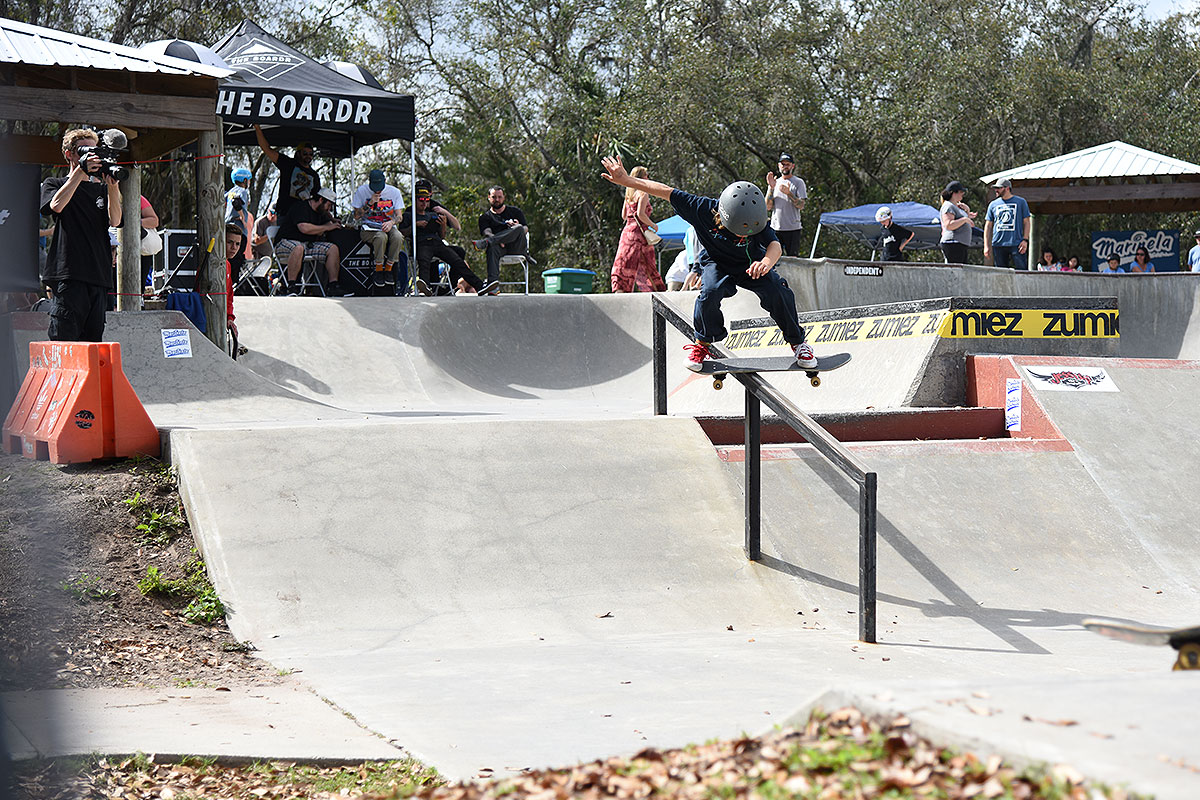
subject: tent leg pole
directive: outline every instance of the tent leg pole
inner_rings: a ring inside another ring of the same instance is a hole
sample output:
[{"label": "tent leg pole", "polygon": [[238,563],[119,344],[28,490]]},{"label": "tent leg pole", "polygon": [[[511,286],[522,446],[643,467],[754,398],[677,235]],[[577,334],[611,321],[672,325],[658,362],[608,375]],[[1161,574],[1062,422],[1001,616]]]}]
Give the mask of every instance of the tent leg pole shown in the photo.
[{"label": "tent leg pole", "polygon": [[815,258],[815,254],[822,226],[819,223],[814,236],[814,238],[810,253],[810,260]]}]

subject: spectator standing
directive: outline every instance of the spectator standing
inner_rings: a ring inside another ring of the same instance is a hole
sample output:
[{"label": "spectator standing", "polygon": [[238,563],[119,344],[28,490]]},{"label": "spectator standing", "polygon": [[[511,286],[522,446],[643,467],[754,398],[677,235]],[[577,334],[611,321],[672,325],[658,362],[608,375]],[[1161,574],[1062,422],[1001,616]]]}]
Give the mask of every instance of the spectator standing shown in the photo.
[{"label": "spectator standing", "polygon": [[[140,258],[142,286],[144,288],[151,286],[151,275],[153,268],[154,254],[161,252],[162,242],[157,232],[160,220],[155,210],[149,200],[143,196],[140,196],[140,217],[142,248],[142,254]],[[150,249],[146,240],[151,234],[157,240],[155,244],[157,249]]]},{"label": "spectator standing", "polygon": [[1109,256],[1106,267],[1099,271],[1103,274],[1118,274],[1125,273],[1125,269],[1120,266],[1120,257],[1115,252]]},{"label": "spectator standing", "polygon": [[237,168],[232,171],[231,178],[233,185],[226,194],[225,224],[235,224],[242,233],[244,241],[250,235],[252,214],[250,210],[251,202],[249,186],[252,176],[251,170],[244,168]]},{"label": "spectator standing", "polygon": [[490,293],[496,286],[484,283],[468,266],[457,250],[447,245],[444,241],[447,226],[461,227],[459,222],[443,206],[431,207],[432,197],[429,188],[417,188],[415,209],[405,211],[400,226],[406,236],[411,236],[415,220],[416,236],[413,249],[418,272],[417,289],[423,295],[432,295],[432,287],[437,281],[434,266],[439,259],[449,266],[451,280],[460,292],[469,294]]},{"label": "spectator standing", "polygon": [[1130,265],[1130,273],[1155,273],[1154,263],[1150,260],[1148,250],[1145,246],[1139,245],[1136,250],[1134,258]]},{"label": "spectator standing", "polygon": [[940,210],[941,228],[940,245],[947,264],[967,264],[973,232],[973,220],[977,217],[977,213],[970,210],[965,201],[966,188],[960,181],[950,181],[941,193],[942,203]]},{"label": "spectator standing", "polygon": [[905,249],[915,236],[915,233],[893,222],[892,210],[887,206],[883,206],[876,210],[875,219],[883,227],[883,233],[880,242],[883,261],[906,261]]},{"label": "spectator standing", "polygon": [[96,132],[84,129],[72,129],[64,135],[62,145],[69,172],[67,178],[51,177],[42,182],[40,192],[41,212],[53,218],[54,230],[47,259],[45,278],[55,293],[50,314],[48,337],[53,341],[100,341],[103,335],[108,293],[113,287],[108,227],[121,225],[121,194],[116,180],[106,172],[99,178],[100,158],[93,153],[80,160],[79,148],[96,146],[98,142]]},{"label": "spectator standing", "polygon": [[323,258],[328,279],[326,293],[330,296],[338,296],[343,294],[339,283],[340,255],[337,245],[323,238],[327,232],[343,227],[339,221],[331,216],[336,201],[332,189],[324,188],[305,201],[295,203],[283,218],[276,247],[276,255],[286,262],[285,285],[291,294],[290,284],[295,283],[301,271],[304,257]]},{"label": "spectator standing", "polygon": [[321,189],[320,176],[311,165],[316,153],[313,146],[307,143],[300,143],[294,149],[294,157],[289,157],[270,146],[260,126],[256,124],[254,128],[259,146],[279,171],[279,186],[276,207],[279,217],[285,217],[293,205],[302,200],[308,200],[316,196]]},{"label": "spectator standing", "polygon": [[398,259],[404,238],[396,224],[404,207],[403,193],[396,187],[387,183],[385,173],[379,169],[372,169],[369,174],[367,183],[361,185],[356,189],[352,199],[355,218],[360,221],[360,240],[370,244],[373,253],[374,273],[374,287],[395,286],[394,267]]},{"label": "spectator standing", "polygon": [[[618,248],[611,271],[611,288],[614,293],[633,292],[636,283],[644,283],[653,291],[664,291],[666,286],[657,269],[655,248],[646,240],[645,230],[657,231],[657,224],[650,218],[651,206],[648,193],[627,187],[622,208],[625,224],[621,232]],[[648,176],[648,168],[640,165],[630,170],[629,176],[645,180]]]},{"label": "spectator standing", "polygon": [[695,228],[703,249],[700,255],[702,286],[696,301],[693,323],[698,339],[686,347],[690,368],[697,369],[710,354],[709,344],[728,336],[720,306],[724,298],[732,296],[739,287],[752,290],[778,326],[784,339],[789,343],[801,367],[816,366],[817,360],[811,348],[804,340],[804,330],[798,323],[794,295],[787,283],[774,268],[783,251],[774,232],[769,228],[765,200],[759,188],[750,182],[739,181],[727,186],[719,199],[696,196],[655,181],[634,178],[626,172],[619,158],[604,157],[604,178],[620,186],[637,189],[670,202],[676,213]]},{"label": "spectator standing", "polygon": [[1002,178],[993,185],[998,197],[989,204],[986,215],[984,242],[984,258],[992,256],[994,266],[1022,270],[1027,269],[1027,254],[1032,223],[1028,205],[1024,199],[1012,193],[1010,179]]},{"label": "spectator standing", "polygon": [[471,242],[475,248],[486,252],[487,264],[487,283],[491,284],[499,281],[499,262],[503,255],[524,255],[532,263],[536,263],[528,254],[528,227],[523,213],[520,208],[506,204],[505,191],[499,186],[491,186],[488,193],[489,208],[479,217],[478,226],[482,238]]},{"label": "spectator standing", "polygon": [[[227,257],[226,264],[226,293],[227,327],[236,340],[238,333],[233,308],[233,275],[240,275],[245,262],[244,249],[244,233],[237,225],[230,223],[225,226],[225,240]],[[232,257],[227,256],[232,253]]]},{"label": "spectator standing", "polygon": [[771,225],[786,255],[796,257],[801,255],[801,213],[806,204],[807,194],[806,184],[802,179],[794,175],[794,161],[788,153],[781,153],[777,165],[780,173],[778,179],[773,172],[768,172],[766,178],[768,189],[766,196],[766,207],[771,216]]},{"label": "spectator standing", "polygon": [[1200,230],[1196,230],[1195,237],[1197,244],[1190,249],[1187,258],[1188,267],[1191,272],[1200,272]]}]

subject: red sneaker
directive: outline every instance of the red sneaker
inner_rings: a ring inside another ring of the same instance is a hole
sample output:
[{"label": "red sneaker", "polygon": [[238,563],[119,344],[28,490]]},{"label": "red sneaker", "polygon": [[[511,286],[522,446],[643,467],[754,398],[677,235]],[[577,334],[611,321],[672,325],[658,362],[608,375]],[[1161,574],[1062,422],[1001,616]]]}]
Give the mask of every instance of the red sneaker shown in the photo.
[{"label": "red sneaker", "polygon": [[794,350],[795,356],[798,363],[802,368],[812,368],[818,366],[818,361],[811,347],[807,343],[803,343],[796,346]]},{"label": "red sneaker", "polygon": [[700,341],[685,345],[683,349],[687,352],[688,368],[697,368],[704,360],[710,356],[710,351],[707,343]]}]

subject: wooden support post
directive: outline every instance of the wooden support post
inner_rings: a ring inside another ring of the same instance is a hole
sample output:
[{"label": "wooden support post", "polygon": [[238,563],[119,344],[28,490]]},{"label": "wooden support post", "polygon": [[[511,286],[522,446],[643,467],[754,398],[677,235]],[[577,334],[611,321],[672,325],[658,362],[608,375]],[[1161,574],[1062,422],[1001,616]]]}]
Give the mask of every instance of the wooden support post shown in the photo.
[{"label": "wooden support post", "polygon": [[224,198],[221,159],[214,157],[222,153],[222,135],[219,125],[212,131],[200,131],[198,143],[198,163],[199,185],[197,189],[199,200],[199,240],[201,251],[198,255],[197,291],[203,295],[203,304],[207,319],[206,336],[223,351],[226,346],[227,321],[226,310],[226,271],[224,233]]},{"label": "wooden support post", "polygon": [[117,297],[116,310],[121,311],[142,311],[142,294],[144,289],[141,283],[141,227],[140,223],[141,173],[135,168],[131,168],[127,178],[121,182],[122,206],[122,225],[119,229],[116,286]]}]

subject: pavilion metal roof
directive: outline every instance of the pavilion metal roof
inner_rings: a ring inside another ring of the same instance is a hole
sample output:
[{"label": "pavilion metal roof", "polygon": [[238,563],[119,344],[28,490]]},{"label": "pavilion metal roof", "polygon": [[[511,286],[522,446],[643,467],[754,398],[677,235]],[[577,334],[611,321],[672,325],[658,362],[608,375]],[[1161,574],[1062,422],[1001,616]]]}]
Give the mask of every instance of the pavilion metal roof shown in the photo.
[{"label": "pavilion metal roof", "polygon": [[137,49],[0,17],[0,63],[54,66],[69,68],[87,68],[118,71],[225,78],[234,75],[233,71],[168,56],[151,55]]},{"label": "pavilion metal roof", "polygon": [[1115,141],[985,176],[979,180],[989,184],[1006,177],[1014,181],[1080,180],[1103,180],[1140,177],[1200,176],[1200,166],[1134,146],[1121,141]]}]

